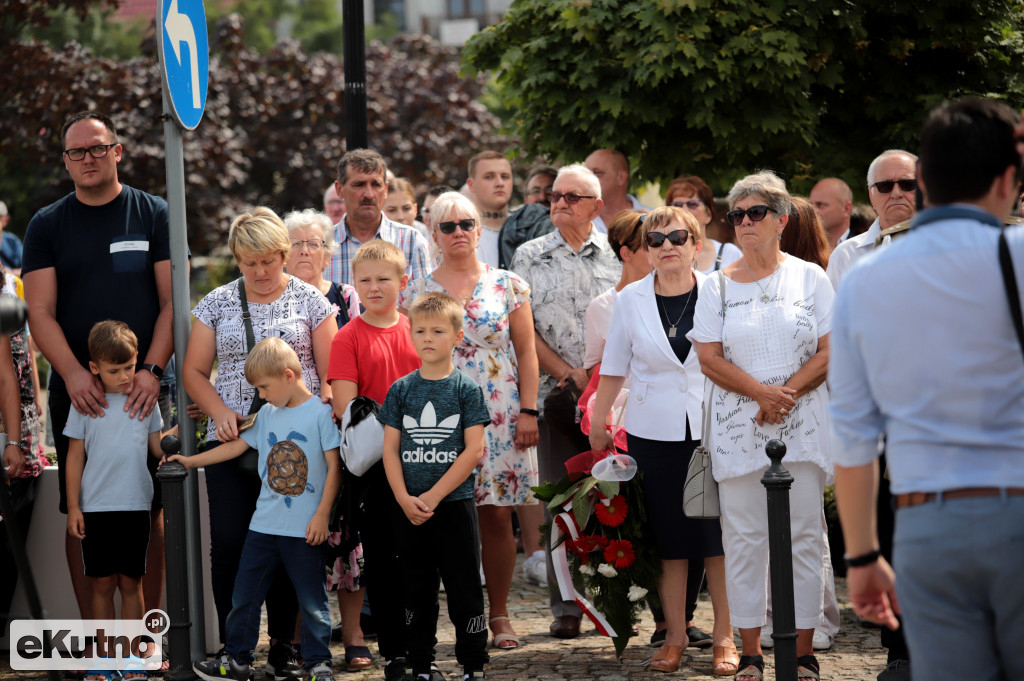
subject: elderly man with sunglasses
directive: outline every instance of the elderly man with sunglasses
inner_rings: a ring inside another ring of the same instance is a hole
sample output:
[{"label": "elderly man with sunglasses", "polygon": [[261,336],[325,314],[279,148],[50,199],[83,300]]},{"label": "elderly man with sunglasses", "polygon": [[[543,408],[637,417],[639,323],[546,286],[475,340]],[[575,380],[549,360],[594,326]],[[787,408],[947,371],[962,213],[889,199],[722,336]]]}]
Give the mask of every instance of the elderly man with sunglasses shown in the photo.
[{"label": "elderly man with sunglasses", "polygon": [[[544,401],[551,392],[572,382],[582,391],[589,379],[583,366],[586,310],[592,300],[618,282],[621,268],[605,236],[595,228],[594,221],[602,212],[601,185],[595,174],[580,163],[560,168],[553,186],[550,215],[556,230],[525,243],[516,250],[511,269],[525,279],[531,287],[538,361],[541,369],[537,404],[542,410],[539,422],[538,462],[541,481],[555,481],[565,474],[564,461],[583,450],[552,426],[543,410]],[[581,611],[573,600],[563,601],[548,558],[549,599],[554,620],[550,628],[551,635],[561,638],[575,638],[579,633]],[[576,424],[561,424],[567,432]]]},{"label": "elderly man with sunglasses", "polygon": [[877,156],[868,167],[867,176],[870,202],[878,217],[865,233],[848,239],[839,244],[830,256],[827,274],[834,288],[838,289],[839,283],[855,262],[873,250],[876,238],[884,230],[913,217],[915,213],[916,179],[916,156],[903,150],[890,149]]}]

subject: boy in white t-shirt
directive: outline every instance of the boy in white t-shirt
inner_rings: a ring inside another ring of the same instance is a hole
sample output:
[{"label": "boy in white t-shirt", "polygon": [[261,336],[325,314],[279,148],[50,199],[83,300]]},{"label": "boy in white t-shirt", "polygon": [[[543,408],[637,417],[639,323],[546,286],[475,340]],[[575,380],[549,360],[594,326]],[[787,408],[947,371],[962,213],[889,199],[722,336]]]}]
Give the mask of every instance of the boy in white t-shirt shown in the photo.
[{"label": "boy in white t-shirt", "polygon": [[[121,619],[141,620],[145,611],[141,580],[146,571],[146,557],[150,534],[150,511],[153,495],[153,484],[147,468],[146,451],[157,457],[162,455],[159,444],[162,421],[159,410],[155,408],[145,420],[132,419],[125,409],[126,391],[132,386],[138,358],[138,340],[128,325],[120,321],[106,320],[94,325],[89,335],[90,369],[102,381],[109,406],[100,417],[91,418],[72,408],[64,432],[69,439],[66,473],[68,510],[67,528],[70,535],[81,540],[84,571],[91,583],[93,618],[115,619],[114,591],[121,592]],[[134,660],[124,671],[126,681],[145,677],[140,660]],[[86,679],[107,679],[106,671],[87,672]],[[97,657],[106,657],[108,651],[96,650]]]},{"label": "boy in white t-shirt", "polygon": [[255,423],[236,439],[191,457],[173,456],[168,460],[181,462],[186,468],[196,468],[236,458],[253,446],[259,453],[258,470],[263,483],[244,543],[232,599],[233,606],[226,623],[227,635],[224,651],[218,658],[193,664],[194,671],[203,679],[230,679],[246,681],[253,675],[253,650],[258,642],[263,602],[278,570],[284,569],[293,585],[302,612],[301,647],[310,681],[331,681],[331,623],[325,569],[329,514],[340,484],[340,434],[332,419],[332,407],[315,398],[303,382],[300,361],[294,350],[279,338],[269,337],[256,344],[245,361],[245,376],[267,403],[259,410]]}]

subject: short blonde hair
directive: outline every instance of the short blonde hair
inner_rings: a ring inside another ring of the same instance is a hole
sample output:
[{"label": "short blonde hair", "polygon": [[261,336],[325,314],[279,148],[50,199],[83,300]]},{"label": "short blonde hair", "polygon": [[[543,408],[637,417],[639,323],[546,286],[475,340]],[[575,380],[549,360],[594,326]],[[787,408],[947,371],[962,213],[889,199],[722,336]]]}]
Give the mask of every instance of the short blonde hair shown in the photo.
[{"label": "short blonde hair", "polygon": [[481,216],[475,204],[464,195],[458,192],[450,191],[438,196],[431,208],[432,223],[433,229],[437,230],[439,222],[448,221],[456,211],[462,212],[476,221],[477,230],[481,225]]},{"label": "short blonde hair", "polygon": [[290,250],[290,239],[288,230],[279,216],[270,209],[262,206],[237,216],[230,227],[228,239],[228,247],[237,261],[245,255],[253,255],[258,256],[279,253],[286,259]]},{"label": "short blonde hair", "polygon": [[445,292],[430,292],[421,296],[414,301],[408,312],[410,323],[414,322],[416,317],[431,317],[444,319],[450,323],[455,332],[462,330],[464,309],[455,298]]},{"label": "short blonde hair", "polygon": [[406,260],[401,250],[390,242],[379,239],[374,239],[360,246],[351,260],[352,270],[354,275],[358,264],[366,262],[384,262],[394,266],[399,276],[404,276],[406,268]]},{"label": "short blonde hair", "polygon": [[642,242],[646,250],[646,235],[653,230],[658,229],[674,221],[680,222],[692,235],[695,241],[703,240],[701,227],[695,216],[688,209],[672,206],[662,206],[654,209],[645,215],[642,226]]},{"label": "short blonde hair", "polygon": [[295,351],[283,340],[277,337],[268,337],[257,343],[250,352],[244,364],[244,376],[251,385],[262,379],[282,376],[286,369],[291,369],[297,378],[302,379],[302,370],[300,361]]}]

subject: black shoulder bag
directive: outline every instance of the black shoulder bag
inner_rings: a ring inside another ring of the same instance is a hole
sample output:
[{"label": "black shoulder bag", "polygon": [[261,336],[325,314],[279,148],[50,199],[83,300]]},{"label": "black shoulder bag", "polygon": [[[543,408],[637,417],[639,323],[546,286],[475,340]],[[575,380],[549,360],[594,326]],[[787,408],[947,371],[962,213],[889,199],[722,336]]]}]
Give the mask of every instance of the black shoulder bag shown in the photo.
[{"label": "black shoulder bag", "polygon": [[1024,354],[1024,320],[1014,268],[1004,230],[1000,230],[999,243],[999,257],[1003,280],[1010,308],[1012,319],[1019,343]]},{"label": "black shoulder bag", "polygon": [[[242,317],[245,327],[247,352],[251,352],[256,343],[244,285],[244,279],[237,279],[237,287],[242,309]],[[240,471],[259,478],[259,470],[258,466],[259,454],[256,448],[251,447],[237,459]],[[259,395],[258,389],[252,400],[248,414],[255,415],[266,402]]]}]

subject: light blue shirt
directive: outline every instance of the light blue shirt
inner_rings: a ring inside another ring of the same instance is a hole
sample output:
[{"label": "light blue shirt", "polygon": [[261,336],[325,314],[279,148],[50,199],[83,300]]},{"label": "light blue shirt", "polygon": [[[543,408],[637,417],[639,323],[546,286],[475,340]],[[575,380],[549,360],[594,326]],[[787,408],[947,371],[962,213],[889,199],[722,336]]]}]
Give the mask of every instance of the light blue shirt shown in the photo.
[{"label": "light blue shirt", "polygon": [[[838,293],[831,340],[829,383],[831,395],[832,449],[837,464],[849,467],[868,464],[879,454],[879,439],[884,433],[892,492],[933,492],[970,487],[1024,487],[1024,358],[1013,327],[998,260],[999,220],[973,206],[953,205],[919,213],[910,234],[860,260],[847,274]],[[1006,230],[1018,282],[1024,282],[1024,229]]]},{"label": "light blue shirt", "polygon": [[257,448],[259,455],[258,470],[263,484],[248,529],[265,534],[292,537],[305,537],[307,526],[320,504],[327,473],[325,451],[340,447],[340,434],[331,417],[332,408],[313,395],[306,402],[294,407],[279,408],[269,403],[260,408],[255,425],[240,436],[250,445]]}]

